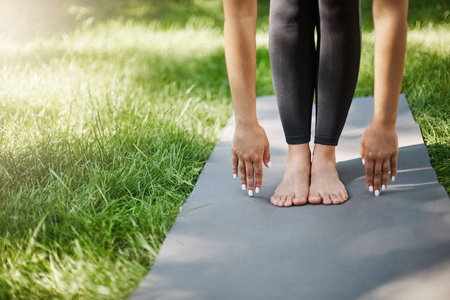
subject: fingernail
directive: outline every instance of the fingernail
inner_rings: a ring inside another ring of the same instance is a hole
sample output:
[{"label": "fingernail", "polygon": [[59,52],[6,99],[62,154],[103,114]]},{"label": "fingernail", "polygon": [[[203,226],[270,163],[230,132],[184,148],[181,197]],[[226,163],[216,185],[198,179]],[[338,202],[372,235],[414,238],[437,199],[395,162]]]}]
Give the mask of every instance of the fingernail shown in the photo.
[{"label": "fingernail", "polygon": [[259,193],[260,191],[259,187],[256,187],[255,189],[255,193]]},{"label": "fingernail", "polygon": [[365,161],[366,160],[362,159],[362,164],[365,165]]},{"label": "fingernail", "polygon": [[241,188],[243,189],[241,190],[246,190],[246,185],[244,184],[242,184]]},{"label": "fingernail", "polygon": [[236,179],[237,178],[237,174],[233,174],[233,178]]},{"label": "fingernail", "polygon": [[385,191],[386,187],[386,185],[382,185],[382,186],[381,190],[384,191]]},{"label": "fingernail", "polygon": [[396,178],[395,176],[392,176],[391,179],[392,182],[394,182]]},{"label": "fingernail", "polygon": [[372,192],[373,192],[373,186],[369,186],[369,191]]},{"label": "fingernail", "polygon": [[377,197],[380,195],[380,191],[379,190],[375,190],[374,195],[375,193],[376,198]]},{"label": "fingernail", "polygon": [[267,165],[268,168],[271,168],[272,166],[271,162],[268,162]]},{"label": "fingernail", "polygon": [[252,190],[248,190],[248,194],[251,198],[253,195],[253,191]]}]

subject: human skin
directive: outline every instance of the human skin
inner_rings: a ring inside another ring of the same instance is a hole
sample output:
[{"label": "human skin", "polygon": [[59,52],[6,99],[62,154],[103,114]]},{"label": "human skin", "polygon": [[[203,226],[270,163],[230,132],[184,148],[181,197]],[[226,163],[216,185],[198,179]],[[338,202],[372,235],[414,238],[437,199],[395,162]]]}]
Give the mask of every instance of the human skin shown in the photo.
[{"label": "human skin", "polygon": [[391,179],[395,180],[397,173],[398,142],[396,128],[396,122],[399,96],[402,82],[406,49],[407,23],[408,0],[373,0],[373,16],[375,31],[375,53],[374,114],[372,122],[365,130],[361,139],[360,153],[365,163],[366,186],[377,195],[386,188],[389,176],[389,167],[391,171]]},{"label": "human skin", "polygon": [[256,89],[255,85],[256,71],[256,44],[255,40],[257,11],[257,0],[224,0],[223,4],[225,19],[224,29],[225,41],[225,51],[228,75],[235,115],[236,126],[232,146],[232,169],[234,178],[239,174],[242,189],[247,189],[250,196],[261,189],[263,177],[263,163],[269,168],[270,156],[269,143],[264,129],[259,125],[256,115]]},{"label": "human skin", "polygon": [[[373,0],[373,14],[375,29],[375,94],[374,115],[371,123],[366,129],[361,139],[361,155],[365,163],[366,182],[368,189],[377,196],[387,185],[390,167],[392,179],[397,176],[397,159],[398,151],[397,134],[395,128],[404,64],[406,48],[406,41],[408,0]],[[250,196],[262,189],[263,171],[263,164],[269,166],[270,158],[269,143],[264,130],[259,124],[256,115],[256,89],[255,85],[256,69],[256,45],[255,41],[257,10],[257,0],[223,0],[225,20],[224,28],[226,61],[236,122],[236,126],[232,146],[232,173],[235,178],[239,174],[242,188],[247,189]]]}]

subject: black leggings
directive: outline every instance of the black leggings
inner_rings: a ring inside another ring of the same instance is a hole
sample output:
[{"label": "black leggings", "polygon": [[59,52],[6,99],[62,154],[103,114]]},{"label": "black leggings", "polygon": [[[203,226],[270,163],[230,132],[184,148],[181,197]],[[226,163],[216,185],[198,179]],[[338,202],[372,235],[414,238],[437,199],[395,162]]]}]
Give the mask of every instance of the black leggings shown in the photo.
[{"label": "black leggings", "polygon": [[[269,26],[269,48],[271,67],[274,87],[287,144],[300,144],[310,142],[310,136],[312,108],[314,93],[316,97],[316,118],[315,143],[327,145],[337,145],[349,110],[354,93],[358,76],[361,47],[361,36],[359,0],[271,0]],[[317,29],[317,46],[316,48],[314,34]]]}]

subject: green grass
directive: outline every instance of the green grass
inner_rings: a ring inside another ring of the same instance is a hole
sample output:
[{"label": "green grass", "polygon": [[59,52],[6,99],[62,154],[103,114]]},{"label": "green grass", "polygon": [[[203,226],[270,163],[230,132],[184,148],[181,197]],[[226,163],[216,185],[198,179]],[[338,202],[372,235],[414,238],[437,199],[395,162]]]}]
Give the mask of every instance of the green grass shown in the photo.
[{"label": "green grass", "polygon": [[[232,110],[224,60],[221,1],[191,0],[151,1],[23,0],[0,10],[0,19],[6,20],[0,28],[0,251],[0,299],[9,298],[124,298],[132,292],[151,266],[161,243],[184,202],[188,197]],[[434,167],[442,184],[450,191],[449,156],[449,43],[449,6],[437,1],[417,1],[411,1],[409,43],[403,91],[420,126]],[[268,1],[259,1],[257,93],[261,95],[273,94],[267,48]],[[373,95],[373,26],[370,20],[370,1],[363,1],[363,60],[356,96]]]}]

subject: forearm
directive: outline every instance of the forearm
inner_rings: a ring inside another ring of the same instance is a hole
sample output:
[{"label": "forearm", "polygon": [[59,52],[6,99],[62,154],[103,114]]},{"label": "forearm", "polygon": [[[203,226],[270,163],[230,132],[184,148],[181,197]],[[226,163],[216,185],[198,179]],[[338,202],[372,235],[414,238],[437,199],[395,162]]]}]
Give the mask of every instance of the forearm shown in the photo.
[{"label": "forearm", "polygon": [[256,44],[255,40],[257,11],[257,4],[256,0],[223,0],[225,19],[224,29],[225,41],[225,52],[228,75],[237,126],[242,126],[257,124],[256,113]]},{"label": "forearm", "polygon": [[406,48],[407,20],[408,0],[373,0],[373,14],[375,30],[375,90],[374,94],[375,98],[374,115],[373,122],[378,125],[390,127],[395,127],[399,98],[403,76]]}]

